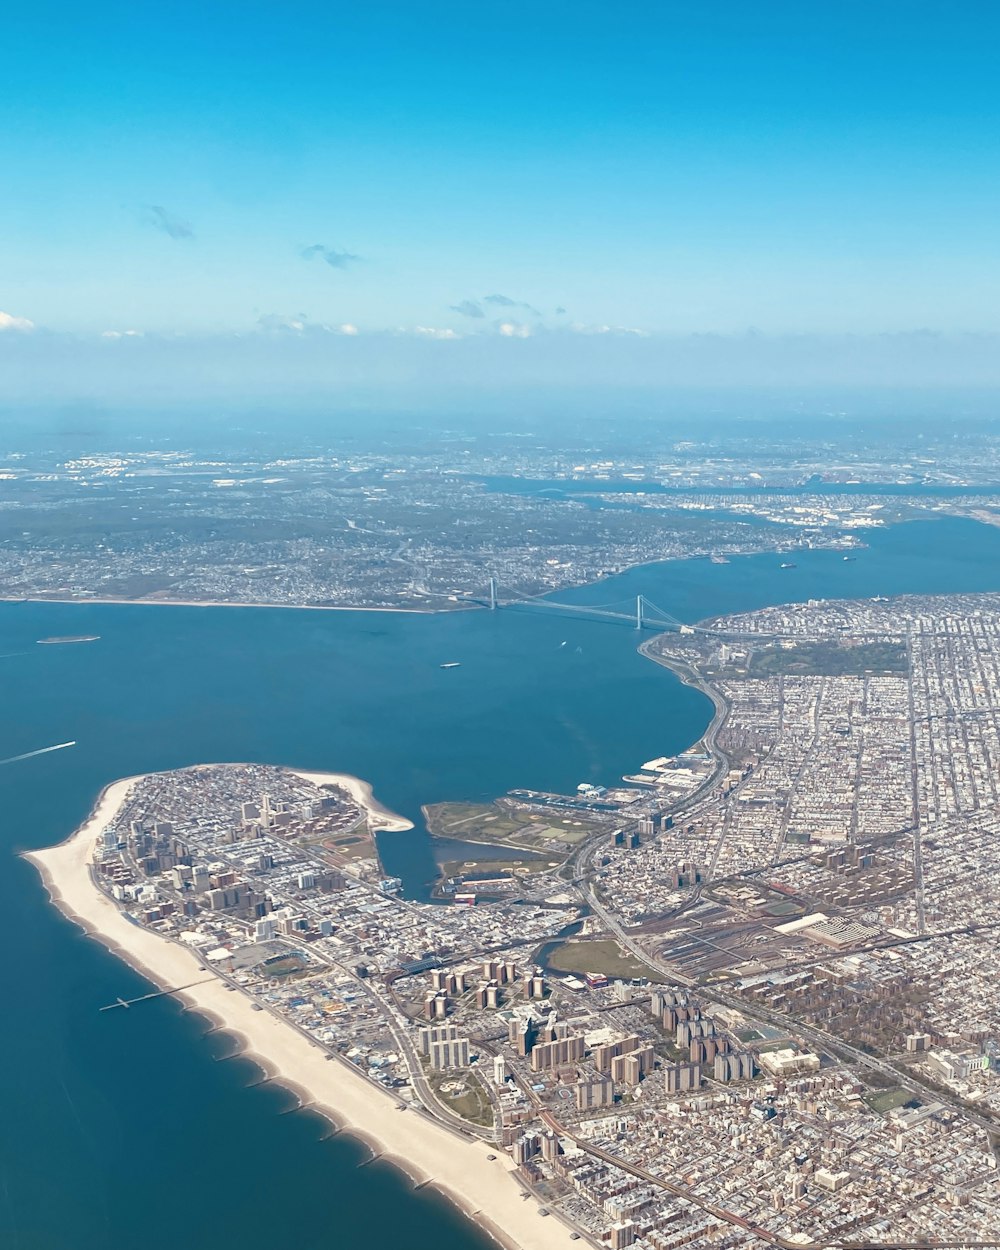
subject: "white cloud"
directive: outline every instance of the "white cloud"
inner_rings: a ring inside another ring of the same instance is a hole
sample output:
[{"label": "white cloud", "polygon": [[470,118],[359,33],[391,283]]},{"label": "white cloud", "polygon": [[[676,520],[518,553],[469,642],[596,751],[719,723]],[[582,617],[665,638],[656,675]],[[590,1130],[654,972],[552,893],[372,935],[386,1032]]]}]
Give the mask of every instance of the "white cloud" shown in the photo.
[{"label": "white cloud", "polygon": [[305,328],[305,317],[292,317],[279,314],[264,314],[258,318],[256,325],[260,331],[273,333],[290,332],[301,334]]},{"label": "white cloud", "polygon": [[9,331],[30,332],[35,328],[35,324],[31,320],[0,311],[0,332],[5,331]]},{"label": "white cloud", "polygon": [[335,335],[353,337],[360,335],[358,327],[350,322],[334,325],[310,320],[304,313],[290,316],[279,314],[266,314],[259,317],[256,324],[257,330],[264,333],[303,336]]},{"label": "white cloud", "polygon": [[412,332],[417,335],[423,337],[438,340],[456,340],[464,336],[452,329],[416,326]]},{"label": "white cloud", "polygon": [[574,333],[585,335],[621,335],[646,338],[650,337],[648,332],[639,328],[607,325],[596,325],[581,323],[572,323],[568,328]]},{"label": "white cloud", "polygon": [[518,323],[505,322],[499,325],[499,332],[501,336],[512,338],[520,338],[524,339],[530,337],[531,331],[529,327]]},{"label": "white cloud", "polygon": [[108,330],[102,332],[100,337],[106,339],[115,340],[127,337],[143,337],[143,332],[133,329],[129,329],[124,331]]}]

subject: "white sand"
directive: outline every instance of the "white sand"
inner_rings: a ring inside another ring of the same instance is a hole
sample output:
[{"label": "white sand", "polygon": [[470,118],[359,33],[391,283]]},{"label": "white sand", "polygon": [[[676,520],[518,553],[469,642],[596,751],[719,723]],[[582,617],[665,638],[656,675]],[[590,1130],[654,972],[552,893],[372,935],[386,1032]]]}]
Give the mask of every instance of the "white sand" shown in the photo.
[{"label": "white sand", "polygon": [[372,785],[352,775],[332,773],[292,770],[297,775],[317,786],[336,785],[347,791],[351,797],[366,813],[371,831],[384,830],[394,832],[405,832],[414,827],[412,822],[388,810],[374,798]]},{"label": "white sand", "polygon": [[[340,1059],[328,1060],[323,1050],[269,1011],[255,1011],[249,996],[229,990],[220,979],[194,985],[178,997],[217,1020],[246,1043],[246,1054],[299,1094],[308,1105],[362,1139],[420,1183],[431,1182],[501,1242],[525,1250],[557,1250],[571,1247],[570,1230],[554,1217],[540,1216],[536,1199],[523,1200],[510,1156],[481,1142],[463,1139],[418,1110],[399,1110],[397,1102]],[[128,778],[106,787],[88,820],[64,844],[25,856],[40,870],[54,904],[113,952],[164,988],[195,983],[206,976],[196,956],[185,947],[133,923],[96,887],[89,870],[96,838],[125,800],[131,785],[141,778]]]}]

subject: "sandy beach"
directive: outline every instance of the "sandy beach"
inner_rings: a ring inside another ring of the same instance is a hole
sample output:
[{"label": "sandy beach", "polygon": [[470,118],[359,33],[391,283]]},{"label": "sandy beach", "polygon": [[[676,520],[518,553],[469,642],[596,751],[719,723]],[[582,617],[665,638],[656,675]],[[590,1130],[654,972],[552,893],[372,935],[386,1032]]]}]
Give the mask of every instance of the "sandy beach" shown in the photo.
[{"label": "sandy beach", "polygon": [[351,797],[365,812],[372,832],[383,830],[394,832],[406,832],[414,827],[412,822],[392,812],[379,803],[374,797],[372,785],[350,774],[345,774],[291,770],[298,776],[317,786],[336,785],[347,791]]},{"label": "sandy beach", "polygon": [[[272,1013],[254,1010],[250,997],[230,990],[222,980],[204,981],[205,973],[196,955],[181,945],[132,923],[96,886],[89,871],[96,838],[125,800],[132,785],[142,778],[134,777],[115,782],[102,792],[90,816],[69,839],[55,847],[25,855],[39,870],[53,902],[90,935],[162,988],[189,985],[180,998],[242,1040],[247,1056],[259,1062],[269,1076],[292,1089],[304,1103],[366,1142],[374,1152],[396,1164],[417,1183],[434,1185],[503,1245],[524,1250],[556,1250],[573,1245],[569,1229],[554,1217],[540,1216],[537,1199],[523,1200],[510,1156],[488,1144],[464,1139],[415,1109],[402,1110],[396,1100],[374,1087],[345,1061],[328,1059],[325,1051]],[[352,782],[370,800],[370,787],[356,779],[333,774],[300,774],[323,784]]]}]

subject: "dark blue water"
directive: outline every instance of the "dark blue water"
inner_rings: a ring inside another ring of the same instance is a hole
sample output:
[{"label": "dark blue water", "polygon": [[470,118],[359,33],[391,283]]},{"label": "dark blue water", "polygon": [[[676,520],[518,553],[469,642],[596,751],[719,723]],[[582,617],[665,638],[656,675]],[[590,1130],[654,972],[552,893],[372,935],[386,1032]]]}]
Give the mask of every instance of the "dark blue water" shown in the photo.
[{"label": "dark blue water", "polygon": [[[595,585],[558,593],[559,601],[596,605],[618,599],[626,602],[641,593],[682,621],[693,622],[707,617],[785,602],[910,594],[957,594],[1000,589],[1000,528],[956,518],[913,522],[857,534],[867,547],[847,553],[853,558],[845,562],[843,552],[820,550],[795,550],[793,554],[734,557],[729,565],[716,565],[703,559],[644,566]],[[795,569],[780,569],[783,561],[794,561]]]},{"label": "dark blue water", "polygon": [[[446,1243],[461,1250],[482,1244],[477,1233],[434,1195],[412,1193],[407,1181],[383,1164],[356,1171],[363,1150],[344,1138],[323,1142],[324,1124],[311,1114],[278,1115],[292,1100],[270,1086],[247,1092],[255,1070],[242,1060],[217,1060],[229,1044],[217,1036],[201,1042],[204,1023],[160,999],[136,1011],[100,1014],[96,1008],[144,983],[49,907],[34,871],[11,852],[60,840],[78,824],[105,782],[131,773],[210,760],[257,760],[352,772],[373,781],[383,802],[419,822],[422,803],[449,798],[489,798],[515,786],[565,789],[583,780],[612,781],[652,756],[679,750],[702,734],[709,712],[708,701],[638,655],[629,628],[521,610],[441,616],[119,606],[0,604],[0,758],[75,738],[72,749],[0,768],[3,862],[0,897],[7,947],[0,1094],[0,1248],[15,1250],[107,1250],[141,1244],[154,1250],[243,1250],[248,1243],[330,1247],[359,1243],[419,1250]],[[796,598],[1000,589],[1000,531],[966,521],[915,523],[878,534],[853,564],[830,552],[798,553],[796,570],[779,570],[777,556],[744,558],[723,567],[697,561],[641,569],[566,597],[596,604],[646,595],[684,620]],[[418,897],[434,874],[426,839],[419,830],[383,839],[385,865]],[[98,644],[39,648],[40,636],[100,633]]]}]

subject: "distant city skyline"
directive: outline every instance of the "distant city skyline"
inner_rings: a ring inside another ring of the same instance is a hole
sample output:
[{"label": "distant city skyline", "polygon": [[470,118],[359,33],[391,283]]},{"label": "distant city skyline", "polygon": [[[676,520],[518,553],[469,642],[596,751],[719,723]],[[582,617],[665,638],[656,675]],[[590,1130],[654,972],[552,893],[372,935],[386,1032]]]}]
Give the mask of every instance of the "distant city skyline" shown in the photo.
[{"label": "distant city skyline", "polygon": [[[15,377],[32,363],[23,340],[45,337],[41,360],[66,361],[65,337],[90,345],[85,373],[112,377],[120,362],[102,349],[139,336],[160,343],[155,369],[179,369],[196,385],[205,352],[224,362],[235,339],[380,339],[379,352],[336,351],[349,370],[409,379],[405,341],[498,340],[486,354],[500,373],[513,372],[565,383],[589,367],[597,338],[676,340],[709,333],[736,343],[816,335],[821,356],[831,336],[875,336],[878,381],[906,375],[879,335],[1000,333],[996,140],[998,116],[991,51],[1000,21],[994,6],[971,2],[956,12],[935,1],[898,7],[845,0],[836,6],[634,3],[612,11],[598,3],[511,4],[485,12],[448,0],[417,8],[387,0],[352,9],[305,3],[291,17],[265,5],[172,6],[169,17],[114,1],[84,14],[59,0],[46,0],[9,18],[1,55],[8,107],[0,145],[6,188],[0,208],[0,334]],[[840,364],[801,367],[802,343],[749,370],[750,379],[836,375]],[[658,353],[600,350],[612,378]],[[295,376],[296,350],[267,348],[276,381]],[[961,381],[966,348],[949,352],[942,379]],[[727,351],[706,366],[749,380]],[[638,367],[651,385],[674,379],[672,371]],[[543,343],[529,355],[501,348],[530,339]]]}]

